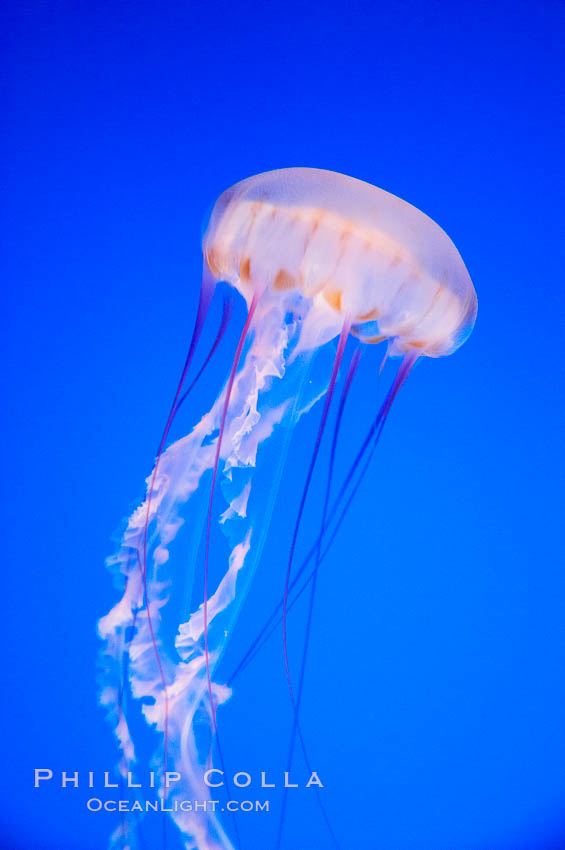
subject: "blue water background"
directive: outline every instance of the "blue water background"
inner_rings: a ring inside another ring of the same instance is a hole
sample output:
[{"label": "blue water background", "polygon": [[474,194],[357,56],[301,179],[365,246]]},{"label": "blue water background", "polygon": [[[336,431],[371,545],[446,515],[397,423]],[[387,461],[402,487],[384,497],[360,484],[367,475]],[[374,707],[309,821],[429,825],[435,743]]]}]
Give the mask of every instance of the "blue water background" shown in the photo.
[{"label": "blue water background", "polygon": [[[343,850],[553,850],[565,846],[565,581],[563,569],[563,344],[562,153],[559,140],[564,14],[559,2],[352,2],[343,3],[105,2],[6,3],[2,12],[6,93],[3,151],[3,480],[2,623],[4,633],[1,846],[15,850],[99,850],[117,819],[86,812],[87,789],[33,788],[33,769],[110,770],[117,757],[112,736],[96,703],[96,623],[118,597],[103,563],[122,520],[141,498],[192,330],[201,269],[200,238],[207,211],[222,189],[251,174],[282,166],[309,165],[350,173],[405,198],[435,219],[454,238],[480,295],[474,335],[455,356],[419,365],[395,406],[376,459],[320,577],[304,701],[303,724]],[[291,713],[278,635],[242,678],[221,720],[234,769],[283,771]],[[236,661],[264,611],[281,593],[291,529],[319,416],[317,407],[295,435],[268,546],[225,663]],[[380,352],[364,356],[346,417],[337,474],[342,476],[372,417]],[[291,801],[284,846],[290,850],[331,847],[310,794],[300,790]],[[238,303],[232,328],[174,436],[182,434],[210,403],[225,377],[245,311]],[[242,824],[244,850],[271,850],[275,818],[251,814]],[[307,528],[318,522],[323,474],[314,483]],[[292,621],[294,652],[300,647],[302,610]],[[203,346],[209,345],[220,310],[216,304]]]}]

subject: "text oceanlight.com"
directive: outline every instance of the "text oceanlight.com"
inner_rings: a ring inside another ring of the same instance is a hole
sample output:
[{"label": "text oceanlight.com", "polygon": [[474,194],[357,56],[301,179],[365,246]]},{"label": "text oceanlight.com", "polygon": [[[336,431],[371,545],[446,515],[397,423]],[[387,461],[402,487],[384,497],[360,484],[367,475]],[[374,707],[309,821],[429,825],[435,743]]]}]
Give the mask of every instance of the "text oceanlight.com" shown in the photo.
[{"label": "text oceanlight.com", "polygon": [[230,800],[222,804],[217,800],[194,801],[190,800],[171,801],[166,803],[162,800],[108,800],[104,801],[98,798],[90,798],[86,804],[88,810],[92,812],[167,812],[171,813],[178,812],[206,812],[206,813],[223,811],[236,812],[269,812],[270,801],[248,800],[239,801],[235,800]]}]

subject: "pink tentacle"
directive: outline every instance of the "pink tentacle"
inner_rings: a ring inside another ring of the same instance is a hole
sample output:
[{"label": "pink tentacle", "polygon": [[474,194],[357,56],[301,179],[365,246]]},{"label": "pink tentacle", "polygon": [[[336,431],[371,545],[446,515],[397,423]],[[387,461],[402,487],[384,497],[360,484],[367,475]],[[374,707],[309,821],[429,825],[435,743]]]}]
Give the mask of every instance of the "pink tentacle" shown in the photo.
[{"label": "pink tentacle", "polygon": [[[164,728],[164,751],[163,774],[167,774],[169,705],[167,686],[162,663],[156,639],[149,604],[147,576],[147,550],[149,521],[153,494],[158,470],[165,443],[168,436],[187,374],[190,367],[214,291],[213,282],[209,274],[205,268],[202,282],[195,324],[186,359],[157,452],[156,459],[148,491],[143,536],[143,552],[142,561],[137,557],[142,576],[144,598],[151,641],[163,689],[165,705]],[[163,783],[163,800],[166,796],[166,789]]]},{"label": "pink tentacle", "polygon": [[220,326],[213,344],[205,360],[200,369],[188,388],[178,400],[174,413],[175,417],[179,409],[198,382],[215,352],[225,333],[233,308],[233,300],[231,294],[224,297],[223,308]]},{"label": "pink tentacle", "polygon": [[243,348],[259,298],[259,293],[255,292],[248,311],[248,315],[238,343],[226,390],[214,462],[208,510],[206,530],[204,584],[204,601],[203,605],[204,617],[204,641],[207,682],[211,711],[213,732],[216,733],[216,708],[213,700],[209,658],[208,639],[208,580],[211,522],[214,494],[222,442],[229,403],[235,377]]},{"label": "pink tentacle", "polygon": [[[328,414],[334,390],[350,328],[350,322],[346,321],[342,328],[320,423],[295,525],[286,573],[283,601],[282,622],[285,671],[293,710],[293,723],[290,748],[289,763],[291,760],[295,737],[297,733],[307,764],[309,762],[304,741],[299,724],[299,704],[295,698],[289,664],[287,638],[287,622],[289,587],[295,550],[300,526],[307,496],[327,419]],[[286,807],[287,798],[285,793],[283,801],[277,836],[276,847],[280,847]],[[335,843],[335,837],[325,811],[322,805],[322,813]]]},{"label": "pink tentacle", "polygon": [[289,690],[293,703],[294,697],[288,659],[287,642],[287,611],[289,587],[296,544],[307,495],[309,488],[321,442],[338,373],[350,328],[350,322],[343,325],[339,340],[337,351],[319,428],[307,477],[301,500],[297,519],[294,530],[286,573],[283,601],[283,640],[285,667]]}]

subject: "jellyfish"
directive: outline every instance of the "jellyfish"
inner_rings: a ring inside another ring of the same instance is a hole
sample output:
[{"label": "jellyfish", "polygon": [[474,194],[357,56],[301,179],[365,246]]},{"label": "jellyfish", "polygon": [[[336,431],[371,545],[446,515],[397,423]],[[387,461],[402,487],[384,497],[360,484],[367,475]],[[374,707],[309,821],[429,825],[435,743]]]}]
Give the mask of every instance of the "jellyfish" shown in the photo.
[{"label": "jellyfish", "polygon": [[[420,210],[379,188],[343,174],[311,168],[287,168],[253,176],[228,189],[218,198],[203,237],[203,275],[194,329],[187,357],[147,483],[146,496],[127,521],[118,551],[108,561],[123,595],[97,626],[102,640],[100,698],[121,749],[117,769],[122,782],[134,787],[145,759],[151,768],[152,785],[186,850],[231,850],[240,846],[236,823],[226,823],[217,811],[183,811],[180,800],[210,800],[207,771],[224,764],[221,743],[221,706],[230,698],[238,672],[251,661],[274,630],[280,632],[292,723],[287,768],[299,748],[308,765],[308,752],[299,721],[310,622],[318,572],[371,460],[396,395],[421,357],[438,358],[453,353],[471,334],[477,311],[477,297],[463,260],[445,232]],[[281,597],[229,681],[222,681],[217,670],[262,553],[291,433],[300,417],[321,406],[319,424],[296,505],[294,529],[280,570]],[[218,283],[245,299],[247,314],[225,383],[211,407],[185,436],[169,444],[171,425],[216,350],[231,318],[231,298],[225,298],[218,335],[195,378],[190,378],[204,323]],[[390,358],[400,364],[339,489],[334,486],[334,463],[343,411],[362,351],[375,344],[383,344],[376,375]],[[332,440],[321,523],[303,523],[311,480],[339,381],[342,385]],[[307,632],[300,658],[291,660],[287,640],[289,610],[303,593],[309,593]],[[125,815],[109,840],[111,848],[136,848],[141,814]],[[156,745],[149,755],[135,740],[142,722],[152,729]],[[307,555],[297,562],[297,538],[310,532]],[[345,376],[340,378],[348,339],[354,347]],[[282,844],[285,799],[273,844]],[[340,845],[321,803],[322,813],[336,848]],[[199,589],[196,603],[182,588]]]}]

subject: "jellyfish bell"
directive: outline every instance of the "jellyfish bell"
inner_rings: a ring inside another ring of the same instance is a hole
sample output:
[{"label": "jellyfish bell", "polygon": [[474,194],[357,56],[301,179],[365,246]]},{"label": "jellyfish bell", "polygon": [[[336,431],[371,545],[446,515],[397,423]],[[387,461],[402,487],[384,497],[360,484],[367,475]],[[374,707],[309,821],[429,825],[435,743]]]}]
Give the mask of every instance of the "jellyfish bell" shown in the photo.
[{"label": "jellyfish bell", "polygon": [[[204,272],[193,335],[142,502],[129,518],[118,553],[108,561],[122,582],[123,597],[98,624],[103,641],[100,701],[113,724],[122,754],[118,769],[123,778],[143,769],[128,718],[132,703],[139,706],[146,722],[160,737],[149,766],[156,772],[158,790],[187,848],[194,850],[229,850],[239,844],[235,821],[232,840],[217,811],[184,811],[172,804],[189,795],[196,800],[210,799],[204,776],[214,762],[228,776],[218,736],[217,710],[229,698],[237,673],[256,658],[264,642],[281,626],[292,723],[286,770],[291,770],[297,739],[310,774],[314,773],[298,723],[310,626],[318,572],[371,460],[395,398],[418,358],[448,356],[471,334],[478,303],[469,275],[453,243],[431,219],[405,202],[369,184],[341,174],[310,168],[293,168],[269,172],[244,180],[224,192],[215,204],[203,240]],[[291,431],[301,416],[323,398],[323,408],[297,511],[286,564],[281,565],[281,599],[232,675],[218,682],[217,670],[263,548]],[[342,415],[363,346],[355,347],[345,378],[334,427],[323,503],[305,558],[296,566],[297,545],[310,486],[350,335],[367,344],[388,340],[387,352],[403,359],[378,411],[371,413],[368,432],[336,494],[333,490],[333,469]],[[185,436],[167,445],[173,420],[217,348],[231,317],[230,300],[225,300],[219,332],[195,378],[188,382],[203,325],[218,281],[226,281],[246,299],[248,311],[225,383],[211,408]],[[304,647],[298,663],[289,657],[287,638],[288,613],[304,591],[310,594]],[[179,592],[188,573],[201,593],[187,620],[177,624],[171,639],[171,610],[184,610],[189,604],[166,607]],[[113,836],[113,848],[135,847],[138,822],[124,819]],[[180,558],[174,541],[184,533],[192,538],[191,556]],[[320,797],[321,812],[335,847],[340,847]],[[173,771],[183,778],[174,788],[167,787],[166,776]],[[283,796],[277,839],[280,846],[286,804]],[[321,355],[326,369],[310,372],[313,360]],[[217,527],[224,531],[223,546],[218,545]],[[337,349],[327,343],[338,336]]]},{"label": "jellyfish bell", "polygon": [[310,168],[290,168],[261,174],[241,181],[223,193],[213,209],[203,241],[203,254],[213,277],[229,282],[250,302],[252,292],[268,289],[274,292],[296,290],[314,302],[310,322],[328,323],[329,328],[339,328],[349,316],[352,332],[366,343],[392,338],[394,354],[416,349],[421,356],[436,357],[453,353],[471,333],[477,310],[476,294],[463,261],[448,235],[424,213],[397,197],[363,181],[334,172]]}]

